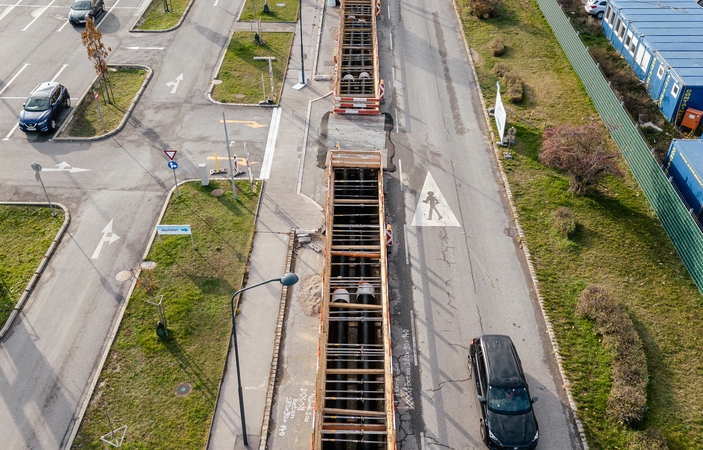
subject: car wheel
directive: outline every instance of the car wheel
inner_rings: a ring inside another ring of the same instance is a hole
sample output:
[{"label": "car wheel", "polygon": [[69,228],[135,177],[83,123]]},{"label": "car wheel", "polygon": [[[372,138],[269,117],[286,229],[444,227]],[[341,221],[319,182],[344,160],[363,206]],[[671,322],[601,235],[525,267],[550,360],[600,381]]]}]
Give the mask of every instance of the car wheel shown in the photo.
[{"label": "car wheel", "polygon": [[483,442],[486,442],[486,431],[485,426],[483,420],[480,420],[480,435]]},{"label": "car wheel", "polygon": [[66,109],[70,108],[71,104],[70,97],[67,96],[65,101],[64,104],[64,105]]},{"label": "car wheel", "polygon": [[469,358],[468,363],[468,378],[471,379],[472,377],[472,363],[471,358]]},{"label": "car wheel", "polygon": [[603,20],[602,19],[604,15],[604,12],[602,11],[601,11],[596,14],[596,18],[599,20]]},{"label": "car wheel", "polygon": [[50,129],[51,131],[55,131],[57,127],[56,126],[56,121],[53,117],[50,121]]}]

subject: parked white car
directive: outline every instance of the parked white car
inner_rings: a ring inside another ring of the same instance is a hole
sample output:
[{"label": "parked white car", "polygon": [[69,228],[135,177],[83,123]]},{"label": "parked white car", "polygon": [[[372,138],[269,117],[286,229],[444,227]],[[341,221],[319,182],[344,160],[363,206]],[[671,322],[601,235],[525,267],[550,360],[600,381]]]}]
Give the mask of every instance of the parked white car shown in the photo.
[{"label": "parked white car", "polygon": [[603,17],[606,9],[607,1],[605,0],[588,0],[584,7],[585,11],[590,15],[595,16],[600,21]]}]

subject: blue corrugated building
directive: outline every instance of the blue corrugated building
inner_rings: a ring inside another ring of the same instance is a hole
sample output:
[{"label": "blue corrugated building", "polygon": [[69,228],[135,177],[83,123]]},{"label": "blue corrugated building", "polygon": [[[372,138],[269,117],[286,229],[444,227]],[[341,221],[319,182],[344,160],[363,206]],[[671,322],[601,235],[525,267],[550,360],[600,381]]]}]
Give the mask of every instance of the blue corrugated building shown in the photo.
[{"label": "blue corrugated building", "polygon": [[664,170],[676,187],[688,207],[699,220],[703,219],[703,140],[673,139],[664,162]]},{"label": "blue corrugated building", "polygon": [[675,125],[679,124],[687,108],[703,110],[703,8],[697,4],[695,0],[662,0],[649,2],[633,0],[609,0],[602,23],[605,34],[616,50],[621,53],[641,81],[666,118]]}]

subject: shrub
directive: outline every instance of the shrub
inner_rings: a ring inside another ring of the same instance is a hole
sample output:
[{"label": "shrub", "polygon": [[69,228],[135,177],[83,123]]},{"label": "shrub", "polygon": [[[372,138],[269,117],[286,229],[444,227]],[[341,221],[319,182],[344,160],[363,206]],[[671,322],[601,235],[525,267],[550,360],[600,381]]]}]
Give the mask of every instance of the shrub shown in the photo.
[{"label": "shrub", "polygon": [[621,175],[616,154],[609,149],[605,138],[606,133],[603,127],[594,123],[582,126],[562,125],[545,129],[539,158],[545,165],[563,170],[570,176],[570,188],[575,195],[586,194],[595,189],[600,181],[608,174]]},{"label": "shrub", "polygon": [[574,216],[573,211],[568,208],[561,206],[556,209],[554,213],[554,224],[556,229],[559,234],[566,238],[571,237],[575,231],[576,227],[576,224]]},{"label": "shrub", "polygon": [[613,356],[612,379],[612,387],[608,402],[608,411],[623,424],[631,424],[642,419],[646,410],[648,374],[643,345],[635,329],[631,319],[618,303],[600,286],[590,285],[583,290],[578,299],[577,308],[577,314],[593,321],[595,329],[603,336],[605,345],[609,347]]},{"label": "shrub", "polygon": [[639,431],[632,434],[627,443],[627,450],[668,450],[668,445],[666,440],[661,431],[655,428],[649,428],[644,431]]},{"label": "shrub", "polygon": [[501,13],[503,4],[502,0],[469,0],[468,5],[470,14],[480,19],[487,19],[499,17]]},{"label": "shrub", "polygon": [[505,94],[508,100],[512,103],[518,103],[523,99],[524,89],[523,83],[519,76],[512,73],[506,73],[503,78],[507,86],[507,90]]},{"label": "shrub", "polygon": [[509,68],[505,64],[501,63],[497,63],[494,67],[494,72],[498,77],[502,78],[505,74],[509,72]]},{"label": "shrub", "polygon": [[492,55],[497,57],[502,56],[505,52],[506,47],[503,41],[499,36],[491,41],[488,45],[490,51]]}]

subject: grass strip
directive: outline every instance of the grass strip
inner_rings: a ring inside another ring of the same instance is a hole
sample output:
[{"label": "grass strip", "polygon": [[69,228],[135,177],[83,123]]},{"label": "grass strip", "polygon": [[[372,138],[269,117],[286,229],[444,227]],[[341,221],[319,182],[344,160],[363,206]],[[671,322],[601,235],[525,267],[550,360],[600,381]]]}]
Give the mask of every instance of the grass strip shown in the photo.
[{"label": "grass strip", "polygon": [[[240,182],[237,200],[233,201],[229,182],[211,182],[209,186],[202,187],[198,181],[180,185],[180,196],[173,195],[161,224],[191,224],[195,246],[194,250],[189,236],[163,236],[154,240],[147,259],[157,264],[152,270],[142,270],[113,345],[72,448],[103,449],[99,437],[111,431],[104,412],[108,411],[114,427],[126,425],[136,448],[147,449],[167,448],[190,449],[204,449],[215,404],[231,331],[230,295],[238,289],[246,271],[255,229],[254,221],[259,195],[250,193],[248,182]],[[161,340],[155,333],[156,316],[147,300],[163,294],[169,337]],[[176,396],[180,383],[188,383],[193,389],[187,396]],[[211,195],[216,188],[224,190],[224,195],[217,197]]]},{"label": "grass strip", "polygon": [[[660,429],[671,449],[703,448],[703,395],[690,388],[703,385],[703,363],[699,356],[703,347],[698,340],[703,334],[703,308],[700,295],[655,214],[629,171],[623,178],[609,177],[596,195],[576,197],[569,192],[568,178],[560,172],[546,168],[537,158],[543,127],[562,123],[581,124],[600,119],[535,2],[504,0],[503,16],[489,20],[479,20],[469,15],[466,0],[457,0],[465,35],[471,49],[483,95],[491,107],[495,97],[497,76],[493,70],[499,61],[524,81],[525,98],[516,104],[506,103],[509,125],[517,128],[517,144],[511,147],[513,158],[503,162],[545,302],[559,344],[564,366],[591,449],[627,449],[644,448],[641,439],[648,433],[654,436]],[[602,339],[589,321],[576,316],[578,294],[589,284],[602,285],[628,312],[643,343],[650,375],[648,390],[648,411],[642,421],[632,427],[620,424],[606,409],[612,382],[612,355],[598,342]],[[555,224],[554,213],[561,205],[573,211],[577,226],[571,238],[565,238]],[[489,52],[489,43],[499,35],[507,45],[503,56],[495,57]]]},{"label": "grass strip", "polygon": [[272,64],[274,84],[273,102],[277,104],[293,40],[293,33],[263,33],[264,45],[256,45],[253,32],[235,32],[230,41],[221,67],[217,76],[221,83],[214,85],[212,96],[214,100],[225,103],[234,103],[255,104],[267,99],[271,92],[268,61],[264,60],[253,61],[254,56],[267,57],[276,57]]},{"label": "grass strip", "polygon": [[[298,0],[277,0],[273,1],[263,0],[247,0],[245,4],[239,19],[240,22],[261,20],[263,22],[297,22],[300,3]],[[265,12],[265,3],[268,7],[268,12]]]},{"label": "grass strip", "polygon": [[[142,16],[141,20],[136,29],[146,31],[151,31],[166,30],[174,27],[181,19],[185,12],[190,0],[153,0]],[[168,11],[165,11],[164,5],[168,3]]]},{"label": "grass strip", "polygon": [[[93,86],[90,92],[97,90],[100,94],[100,112],[91,92],[77,105],[71,122],[65,131],[66,135],[74,137],[91,137],[105,134],[102,123],[104,122],[107,132],[114,130],[119,125],[135,96],[141,87],[147,72],[142,69],[120,67],[110,69],[109,80],[114,98],[114,103],[106,103],[98,81]],[[102,122],[100,115],[102,113]]]},{"label": "grass strip", "polygon": [[39,266],[44,255],[48,249],[64,221],[63,209],[53,207],[57,217],[53,217],[49,206],[28,206],[0,205],[0,271],[0,329],[4,325],[31,278]]}]

